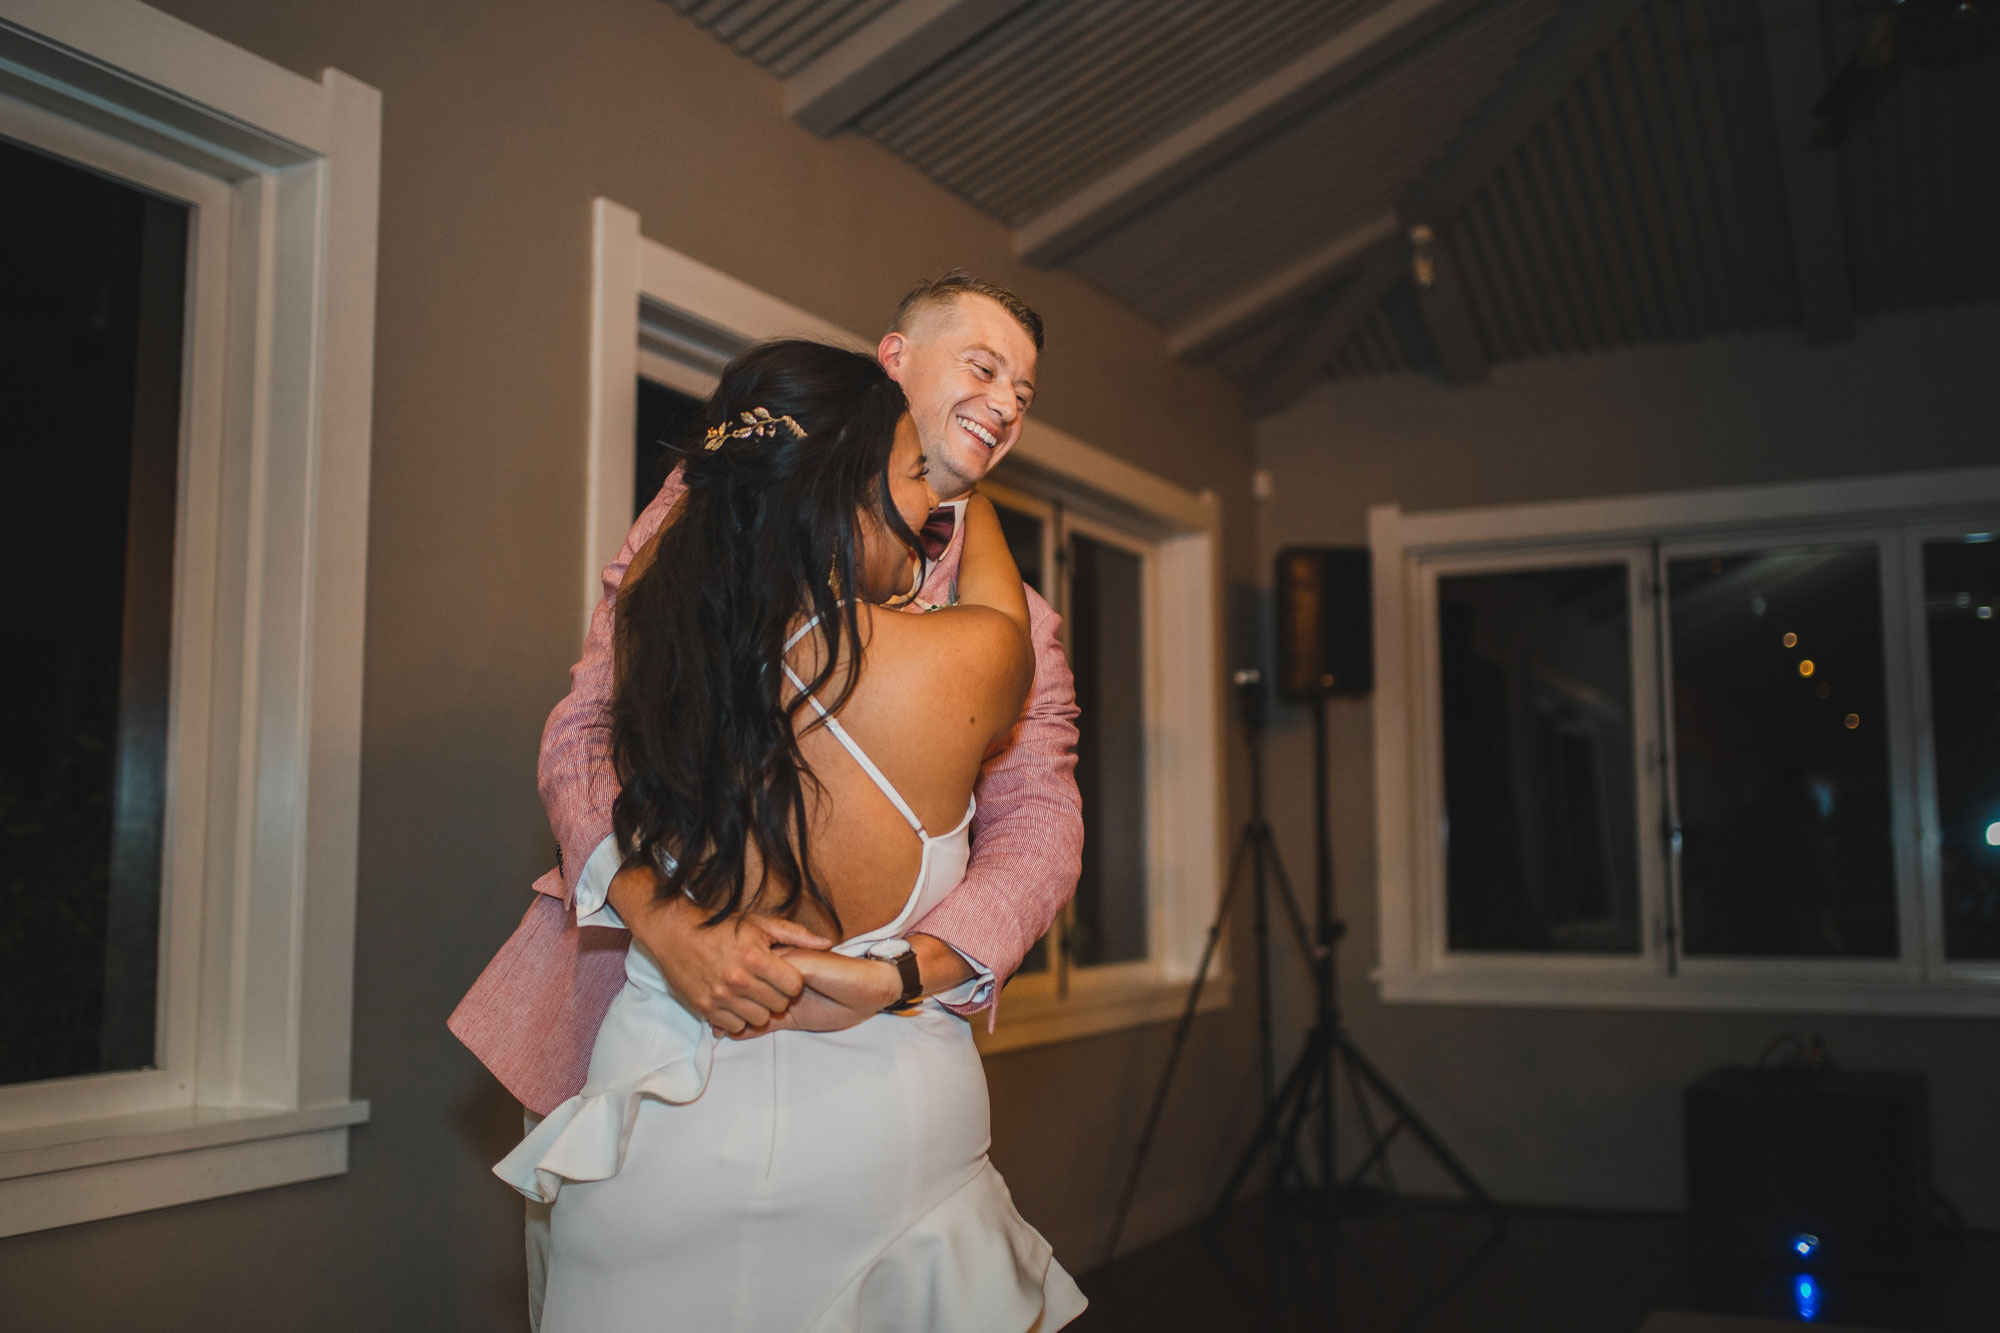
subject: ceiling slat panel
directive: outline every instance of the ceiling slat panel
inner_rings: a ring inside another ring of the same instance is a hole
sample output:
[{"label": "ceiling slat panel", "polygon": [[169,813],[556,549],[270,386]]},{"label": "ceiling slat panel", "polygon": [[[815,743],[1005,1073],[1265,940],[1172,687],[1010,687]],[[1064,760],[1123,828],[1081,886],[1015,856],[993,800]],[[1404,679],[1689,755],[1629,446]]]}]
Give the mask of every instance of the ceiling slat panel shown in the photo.
[{"label": "ceiling slat panel", "polygon": [[[1758,6],[1738,0],[1650,0],[1454,218],[1437,219],[1479,342],[1492,362],[1799,324],[1799,297],[1777,124],[1774,102]],[[1401,237],[1383,233],[1424,173],[1507,95],[1507,79],[1562,7],[1592,0],[1461,0],[1419,40],[1088,244],[1067,265],[1143,317],[1171,328],[1258,295],[1258,321],[1203,350],[1224,371],[1252,379],[1344,290],[1379,291]],[[1367,18],[1410,0],[1030,0],[861,114],[853,126],[1006,225],[1036,217]],[[1908,60],[1833,157],[1855,311],[1866,316],[2000,296],[2000,52],[1979,63],[1938,70]],[[898,0],[666,0],[747,58],[789,78],[887,12]],[[1336,377],[1406,372],[1432,355],[1405,278],[1326,361]],[[1819,0],[1828,70],[1861,43],[1880,0]],[[1344,237],[1363,250],[1347,271],[1376,273],[1374,285],[1355,290],[1315,261]]]},{"label": "ceiling slat panel", "polygon": [[1708,18],[1706,0],[1698,0],[1674,8],[1680,23],[1679,47],[1690,75],[1682,90],[1689,99],[1687,113],[1697,127],[1687,141],[1706,186],[1704,193],[1710,208],[1710,224],[1719,243],[1731,328],[1740,330],[1760,326],[1762,302],[1755,299],[1744,213],[1745,203],[1737,183],[1736,150],[1724,115],[1717,60],[1710,57],[1715,39]]},{"label": "ceiling slat panel", "polygon": [[1638,15],[1632,27],[1633,42],[1630,55],[1640,111],[1639,122],[1645,132],[1645,160],[1664,202],[1676,278],[1687,299],[1691,336],[1709,336],[1726,326],[1719,281],[1713,281],[1703,237],[1698,234],[1693,211],[1693,189],[1674,139],[1674,113],[1663,86],[1663,56],[1657,24],[1661,7],[1650,6]]},{"label": "ceiling slat panel", "polygon": [[1395,207],[1411,180],[1452,140],[1483,97],[1497,84],[1553,12],[1549,0],[1523,0],[1489,7],[1410,54],[1401,63],[1302,118],[1286,132],[1251,150],[1169,201],[1079,252],[1070,263],[1105,290],[1157,321],[1168,324],[1207,307],[1320,249],[1328,240]]},{"label": "ceiling slat panel", "polygon": [[1623,340],[1613,308],[1613,299],[1599,237],[1590,211],[1584,206],[1567,165],[1569,157],[1562,139],[1565,127],[1559,115],[1537,130],[1526,149],[1533,174],[1534,187],[1542,192],[1552,208],[1564,220],[1565,243],[1574,266],[1576,289],[1574,296],[1586,346],[1594,351],[1617,345]]},{"label": "ceiling slat panel", "polygon": [[1628,345],[1643,339],[1643,330],[1623,248],[1603,180],[1594,167],[1595,146],[1586,127],[1578,125],[1577,98],[1573,93],[1548,124],[1552,162],[1560,191],[1572,205],[1591,253],[1596,257],[1597,274],[1604,293],[1608,329],[1613,330],[1607,343]]},{"label": "ceiling slat panel", "polygon": [[1275,67],[1387,2],[1376,0],[1043,0],[863,117],[861,128],[956,191],[1013,225],[1035,214],[1128,157],[1250,86]]}]

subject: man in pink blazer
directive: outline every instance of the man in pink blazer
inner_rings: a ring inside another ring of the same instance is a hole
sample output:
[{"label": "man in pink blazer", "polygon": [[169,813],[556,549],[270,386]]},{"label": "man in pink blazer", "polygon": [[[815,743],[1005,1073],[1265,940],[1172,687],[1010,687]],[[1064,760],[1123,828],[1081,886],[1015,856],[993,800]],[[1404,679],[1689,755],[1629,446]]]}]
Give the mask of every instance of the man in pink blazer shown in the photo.
[{"label": "man in pink blazer", "polygon": [[[902,984],[893,963],[862,959],[853,966],[885,974],[848,990],[845,1004],[811,991],[772,946],[826,947],[829,943],[782,919],[752,915],[707,928],[692,903],[654,901],[655,878],[646,868],[621,869],[610,816],[616,787],[605,722],[613,685],[611,646],[615,596],[629,560],[657,531],[683,492],[677,472],[637,520],[617,558],[603,572],[604,595],[593,615],[582,661],[572,670],[572,688],[545,726],[539,765],[540,788],[560,850],[559,866],[541,878],[523,921],[449,1019],[451,1029],[536,1116],[581,1090],[598,1026],[623,981],[626,931],[577,927],[571,908],[579,883],[608,884],[611,904],[657,959],[675,992],[725,1034],[750,1038],[780,1025],[830,1031],[866,1020],[880,1007],[855,996],[897,996]],[[1074,776],[1075,708],[1072,676],[1060,649],[1056,614],[1028,589],[1037,677],[1021,721],[980,773],[970,866],[960,886],[910,933],[924,990],[965,1016],[997,1007],[997,992],[1074,891],[1080,871],[1083,820]],[[905,391],[941,498],[967,493],[1019,438],[1043,336],[1039,316],[1006,290],[953,272],[910,293],[877,355]],[[921,603],[949,603],[963,540],[955,527],[919,594]],[[936,538],[957,511],[947,505],[925,527]]]}]

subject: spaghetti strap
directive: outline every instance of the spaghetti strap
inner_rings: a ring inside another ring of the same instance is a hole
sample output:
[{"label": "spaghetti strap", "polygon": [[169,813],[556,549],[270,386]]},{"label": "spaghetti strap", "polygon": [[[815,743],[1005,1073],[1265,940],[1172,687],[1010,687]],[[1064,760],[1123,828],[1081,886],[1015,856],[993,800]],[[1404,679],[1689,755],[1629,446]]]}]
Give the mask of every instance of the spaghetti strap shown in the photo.
[{"label": "spaghetti strap", "polygon": [[[788,663],[781,663],[784,673],[793,686],[808,699],[838,743],[847,751],[922,840],[928,842],[930,838],[922,823],[901,794],[819,699],[808,691],[805,683]],[[821,619],[816,614],[787,639],[784,649],[788,653]]]}]

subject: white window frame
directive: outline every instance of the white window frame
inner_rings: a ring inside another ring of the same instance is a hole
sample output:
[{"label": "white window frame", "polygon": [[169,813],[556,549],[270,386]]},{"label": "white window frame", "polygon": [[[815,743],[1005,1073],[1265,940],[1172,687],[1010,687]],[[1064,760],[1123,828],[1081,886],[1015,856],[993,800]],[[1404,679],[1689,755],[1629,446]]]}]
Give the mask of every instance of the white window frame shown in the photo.
[{"label": "white window frame", "polygon": [[369,1113],[350,1093],[353,941],[380,106],[377,91],[331,69],[318,82],[295,75],[133,0],[0,0],[0,132],[192,206],[176,552],[157,1068],[0,1088],[0,1235],[16,1234],[330,1175],[346,1170],[348,1129]]},{"label": "white window frame", "polygon": [[[1375,606],[1375,740],[1381,995],[1392,1002],[1804,1012],[2000,1014],[2000,963],[1945,961],[1936,829],[1925,824],[1935,814],[1920,550],[1923,539],[2000,525],[2000,467],[1781,485],[1407,514],[1394,504],[1370,507],[1369,518]],[[1896,960],[1676,958],[1663,942],[1679,900],[1670,880],[1669,849],[1656,837],[1673,786],[1660,728],[1670,726],[1670,693],[1657,678],[1667,628],[1654,581],[1671,558],[1805,543],[1871,541],[1879,551],[1892,792],[1892,836],[1902,948]],[[1639,802],[1642,950],[1632,956],[1449,952],[1444,945],[1443,808],[1436,586],[1439,574],[1623,560],[1631,572],[1635,780]]]},{"label": "white window frame", "polygon": [[[1226,871],[1223,837],[1224,787],[1221,604],[1221,502],[1213,491],[1189,492],[1031,416],[1002,469],[1017,488],[1065,496],[1066,511],[1152,543],[1156,641],[1181,647],[1154,655],[1158,706],[1147,727],[1148,771],[1160,803],[1149,810],[1152,957],[1146,964],[1082,970],[1103,976],[1074,979],[1068,997],[1040,996],[1030,977],[1007,987],[995,1032],[974,1024],[982,1052],[993,1053],[1167,1020],[1179,1015],[1203,949]],[[581,627],[602,595],[601,570],[615,557],[632,525],[636,379],[642,375],[690,393],[707,393],[723,361],[754,342],[781,336],[809,336],[873,354],[875,343],[645,237],[637,212],[602,197],[593,202],[591,382]],[[1226,962],[1217,961],[1202,995],[1203,1012],[1228,1006],[1231,988]]]},{"label": "white window frame", "polygon": [[[1143,757],[1147,887],[1146,954],[1139,959],[1085,966],[1068,960],[1063,936],[1075,927],[1075,902],[1067,904],[1049,930],[1049,967],[1038,973],[1017,975],[1008,992],[1009,1009],[1022,1004],[1054,1013],[1060,1004],[1083,1004],[1140,990],[1158,979],[1158,961],[1171,947],[1171,927],[1154,908],[1162,890],[1154,880],[1154,867],[1166,853],[1161,838],[1172,813],[1171,781],[1152,745],[1146,743]],[[995,470],[1004,480],[982,482],[980,489],[996,502],[1042,520],[1044,568],[1055,575],[1051,605],[1063,619],[1062,642],[1066,655],[1073,655],[1066,546],[1073,532],[1136,557],[1141,567],[1140,635],[1144,644],[1142,733],[1147,743],[1166,726],[1160,691],[1160,661],[1165,647],[1158,634],[1160,587],[1157,544],[1117,523],[1075,511],[1067,500],[1062,505],[1036,490],[1006,486],[1004,479],[1015,476],[1005,461]]]}]

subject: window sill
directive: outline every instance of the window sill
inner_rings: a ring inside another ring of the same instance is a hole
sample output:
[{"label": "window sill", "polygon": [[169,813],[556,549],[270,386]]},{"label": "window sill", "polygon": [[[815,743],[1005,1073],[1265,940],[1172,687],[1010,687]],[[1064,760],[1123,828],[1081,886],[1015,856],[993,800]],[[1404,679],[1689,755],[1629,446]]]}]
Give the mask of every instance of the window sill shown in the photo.
[{"label": "window sill", "polygon": [[[1145,978],[1096,987],[1074,986],[1069,997],[1058,999],[1052,991],[1017,994],[1018,984],[1003,997],[1001,1017],[994,1031],[987,1033],[982,1016],[974,1016],[975,1039],[982,1056],[1046,1045],[1176,1020],[1185,1009],[1190,981],[1167,983]],[[1211,975],[1204,987],[1196,1012],[1209,1013],[1229,1007],[1233,980],[1228,974]]]},{"label": "window sill", "polygon": [[0,1133],[0,1238],[345,1173],[348,1129],[369,1119],[367,1102],[349,1102],[298,1110],[193,1108]]},{"label": "window sill", "polygon": [[1492,973],[1391,971],[1378,969],[1374,974],[1383,1002],[1586,1009],[1625,1009],[1963,1017],[2000,1016],[2000,984],[1974,973],[1962,978],[1928,984],[1904,980],[1816,979],[1799,977],[1643,976],[1616,977],[1584,974],[1496,975]]}]

